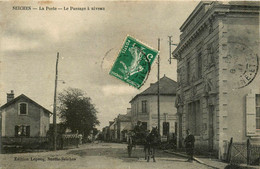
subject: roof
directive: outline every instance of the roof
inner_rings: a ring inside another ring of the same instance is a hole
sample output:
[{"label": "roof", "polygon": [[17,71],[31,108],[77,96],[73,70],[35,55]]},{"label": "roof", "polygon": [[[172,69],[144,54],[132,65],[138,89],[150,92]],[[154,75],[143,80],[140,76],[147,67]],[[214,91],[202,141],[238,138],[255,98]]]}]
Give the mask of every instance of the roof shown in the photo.
[{"label": "roof", "polygon": [[122,122],[123,121],[131,121],[131,116],[127,115],[128,114],[124,115],[119,114],[117,119]]},{"label": "roof", "polygon": [[[177,90],[176,92],[178,85],[177,87],[177,82],[169,78],[164,75],[159,81],[160,93],[160,95],[164,95],[175,96],[177,92]],[[150,87],[149,87],[145,90],[139,94],[136,95],[130,102],[130,103],[134,100],[139,96],[150,95],[157,95],[158,93],[158,81],[155,83],[151,83]]]},{"label": "roof", "polygon": [[33,104],[41,108],[46,112],[50,114],[52,114],[52,112],[51,112],[42,106],[31,99],[25,95],[23,94],[20,95],[12,100],[8,102],[2,106],[1,105],[0,109],[3,109],[14,103],[19,100],[19,99],[24,98]]},{"label": "roof", "polygon": [[128,130],[126,131],[132,130],[132,127],[130,123],[126,125],[123,129],[124,130]]}]

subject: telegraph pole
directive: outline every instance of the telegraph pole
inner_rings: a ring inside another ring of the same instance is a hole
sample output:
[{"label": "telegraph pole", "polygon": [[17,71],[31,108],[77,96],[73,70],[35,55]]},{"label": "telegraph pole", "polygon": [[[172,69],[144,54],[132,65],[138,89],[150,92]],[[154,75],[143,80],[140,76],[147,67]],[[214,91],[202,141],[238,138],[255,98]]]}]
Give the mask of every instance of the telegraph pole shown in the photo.
[{"label": "telegraph pole", "polygon": [[160,137],[160,81],[159,83],[160,77],[160,38],[158,38],[158,52],[159,50],[158,57],[158,88],[157,93],[158,91],[157,95],[158,93],[157,97],[158,96],[157,102],[158,106],[157,105],[158,109],[158,133]]},{"label": "telegraph pole", "polygon": [[59,55],[59,51],[57,54],[56,67],[55,82],[54,97],[53,112],[53,130],[54,128],[53,133],[54,131],[53,136],[54,151],[56,151],[57,147],[56,142],[57,144],[57,132],[56,117],[56,97],[57,89],[58,73],[58,67]]}]

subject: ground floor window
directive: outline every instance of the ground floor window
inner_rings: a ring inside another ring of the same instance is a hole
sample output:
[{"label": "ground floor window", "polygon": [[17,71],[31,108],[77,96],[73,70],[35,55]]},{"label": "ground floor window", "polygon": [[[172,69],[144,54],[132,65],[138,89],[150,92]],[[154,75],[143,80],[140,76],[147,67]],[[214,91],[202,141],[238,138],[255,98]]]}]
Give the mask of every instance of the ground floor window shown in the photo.
[{"label": "ground floor window", "polygon": [[190,129],[191,133],[195,135],[200,135],[201,118],[201,114],[202,114],[200,110],[200,101],[198,100],[199,101],[192,102],[188,104],[188,118],[187,118],[188,129]]},{"label": "ground floor window", "polygon": [[23,136],[30,137],[30,126],[20,125],[16,125],[15,128],[15,136],[18,137]]}]

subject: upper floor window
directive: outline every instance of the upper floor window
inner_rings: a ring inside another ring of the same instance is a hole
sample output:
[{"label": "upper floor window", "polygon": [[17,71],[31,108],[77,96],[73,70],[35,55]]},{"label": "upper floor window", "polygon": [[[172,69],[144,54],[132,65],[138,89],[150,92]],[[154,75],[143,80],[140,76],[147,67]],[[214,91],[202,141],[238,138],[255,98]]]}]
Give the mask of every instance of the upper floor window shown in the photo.
[{"label": "upper floor window", "polygon": [[190,80],[190,61],[188,61],[187,64],[187,81],[189,84]]},{"label": "upper floor window", "polygon": [[209,67],[215,64],[215,59],[214,56],[215,58],[214,53],[215,51],[213,50],[215,50],[213,46],[213,43],[211,43],[207,45],[207,67]]},{"label": "upper floor window", "polygon": [[256,94],[256,129],[260,130],[260,94]]},{"label": "upper floor window", "polygon": [[198,55],[197,61],[198,63],[197,64],[197,68],[198,78],[201,78],[202,76],[202,56],[201,51]]},{"label": "upper floor window", "polygon": [[142,102],[142,113],[147,113],[147,101],[145,100],[143,101]]},{"label": "upper floor window", "polygon": [[19,115],[27,115],[28,113],[28,107],[27,103],[20,103],[19,106]]}]

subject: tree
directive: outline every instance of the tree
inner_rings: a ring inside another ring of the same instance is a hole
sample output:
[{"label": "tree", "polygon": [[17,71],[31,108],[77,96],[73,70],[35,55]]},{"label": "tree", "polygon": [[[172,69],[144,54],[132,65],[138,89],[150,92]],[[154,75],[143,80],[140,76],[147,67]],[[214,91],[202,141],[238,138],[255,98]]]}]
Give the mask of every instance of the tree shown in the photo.
[{"label": "tree", "polygon": [[86,96],[85,92],[79,89],[75,88],[69,88],[58,94],[58,100],[59,102],[58,109],[60,113],[59,116],[61,118],[62,122],[66,128],[71,129],[72,132],[76,133],[77,131],[84,136],[83,137],[83,138],[87,138],[87,137],[90,133],[91,130],[95,129],[95,126],[100,124],[97,118],[97,111],[94,104],[91,102],[91,98]]}]

